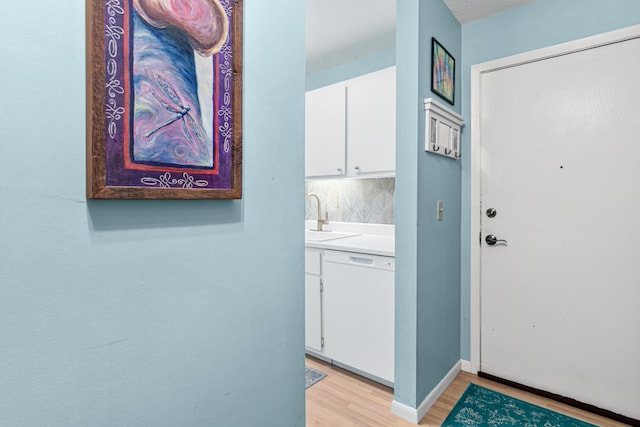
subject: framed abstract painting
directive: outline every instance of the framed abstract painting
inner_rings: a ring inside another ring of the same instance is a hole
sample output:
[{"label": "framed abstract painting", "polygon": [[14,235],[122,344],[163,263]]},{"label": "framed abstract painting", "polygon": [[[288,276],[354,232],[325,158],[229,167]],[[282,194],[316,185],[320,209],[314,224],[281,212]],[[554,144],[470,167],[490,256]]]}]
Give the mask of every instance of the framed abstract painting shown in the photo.
[{"label": "framed abstract painting", "polygon": [[455,86],[455,60],[447,50],[434,38],[432,38],[432,91],[452,105],[454,104]]},{"label": "framed abstract painting", "polygon": [[87,197],[101,199],[235,199],[242,197],[242,0],[87,0]]}]

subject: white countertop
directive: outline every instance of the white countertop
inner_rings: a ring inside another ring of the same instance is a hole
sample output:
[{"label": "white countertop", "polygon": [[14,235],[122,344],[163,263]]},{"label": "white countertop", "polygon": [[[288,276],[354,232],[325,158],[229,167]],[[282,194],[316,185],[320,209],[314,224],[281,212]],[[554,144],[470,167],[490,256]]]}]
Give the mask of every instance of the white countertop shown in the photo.
[{"label": "white countertop", "polygon": [[[323,228],[338,232],[356,233],[356,235],[323,241],[306,240],[305,247],[345,251],[395,257],[395,227],[391,225],[345,223],[331,223]],[[316,226],[316,221],[305,221],[305,230],[314,229]]]}]

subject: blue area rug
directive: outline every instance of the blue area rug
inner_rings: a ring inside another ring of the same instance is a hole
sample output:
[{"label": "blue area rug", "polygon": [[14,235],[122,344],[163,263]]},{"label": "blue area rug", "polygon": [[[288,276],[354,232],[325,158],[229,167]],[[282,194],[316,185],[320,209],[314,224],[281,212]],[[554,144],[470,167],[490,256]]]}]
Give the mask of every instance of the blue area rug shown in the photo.
[{"label": "blue area rug", "polygon": [[471,383],[459,399],[454,407],[442,424],[441,427],[500,426],[549,427],[595,427],[595,425],[522,401]]},{"label": "blue area rug", "polygon": [[325,377],[326,377],[326,374],[312,368],[305,366],[305,389],[308,388]]}]

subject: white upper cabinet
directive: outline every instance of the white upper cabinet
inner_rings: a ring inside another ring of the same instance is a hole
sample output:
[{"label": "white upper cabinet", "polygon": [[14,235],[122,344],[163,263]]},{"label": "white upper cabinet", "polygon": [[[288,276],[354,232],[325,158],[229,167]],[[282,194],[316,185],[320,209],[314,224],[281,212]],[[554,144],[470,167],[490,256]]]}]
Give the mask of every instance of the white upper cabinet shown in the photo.
[{"label": "white upper cabinet", "polygon": [[305,176],[310,177],[340,177],[393,176],[395,172],[395,66],[312,91],[306,93],[306,107]]},{"label": "white upper cabinet", "polygon": [[305,176],[340,176],[346,173],[346,153],[345,148],[346,130],[346,87],[342,84],[337,84],[306,92],[305,113]]},{"label": "white upper cabinet", "polygon": [[371,73],[349,81],[347,85],[347,152],[348,174],[354,176],[372,174],[385,174],[392,175],[395,171],[395,152],[396,112],[395,103],[396,91],[395,66],[377,72]]}]

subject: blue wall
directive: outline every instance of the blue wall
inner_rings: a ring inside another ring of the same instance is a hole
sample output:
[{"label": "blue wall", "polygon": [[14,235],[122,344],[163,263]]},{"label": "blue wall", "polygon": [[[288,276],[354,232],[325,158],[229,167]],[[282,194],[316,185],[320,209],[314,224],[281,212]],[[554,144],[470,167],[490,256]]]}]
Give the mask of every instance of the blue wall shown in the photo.
[{"label": "blue wall", "polygon": [[[460,161],[424,152],[425,122],[422,107],[419,124],[418,155],[419,163],[418,186],[418,337],[418,371],[417,394],[419,403],[428,395],[460,358],[459,332],[460,328],[460,202],[461,170]],[[462,57],[461,42],[461,26],[442,1],[431,1],[427,7],[421,5],[420,22],[421,31],[420,36],[421,49],[420,62],[420,98],[439,97],[431,92],[431,40],[433,36],[457,59]],[[443,201],[444,213],[442,222],[436,220],[437,200]],[[455,105],[450,107],[460,114],[460,90],[455,92]],[[456,66],[455,82],[460,82],[460,67]]]},{"label": "blue wall", "polygon": [[304,118],[304,2],[245,0],[244,91],[244,197],[237,201],[89,201],[85,200],[85,103],[84,0],[61,2],[15,3],[0,31],[3,41],[0,95],[0,426],[304,426],[303,255],[302,227],[304,183],[302,162],[282,165],[281,158],[303,158]]},{"label": "blue wall", "polygon": [[418,174],[417,148],[419,135],[419,49],[419,1],[415,1],[402,1],[397,3],[396,64],[397,91],[396,96],[396,185],[394,210],[396,270],[395,283],[396,287],[395,300],[395,379],[394,400],[415,408],[417,404],[416,393],[417,351],[416,343],[417,329],[417,272]]},{"label": "blue wall", "polygon": [[[431,92],[431,38],[436,37],[456,59],[461,58],[461,26],[442,1],[423,2],[414,0],[397,2],[397,73],[398,77],[397,116],[396,217],[396,376],[395,401],[416,408],[459,360],[460,348],[459,334],[460,330],[460,162],[424,151],[424,98],[437,96]],[[444,202],[444,220],[436,220],[436,206],[438,199]],[[460,112],[460,96],[457,92],[454,109]],[[460,81],[459,65],[456,70],[456,81]]]},{"label": "blue wall", "polygon": [[[464,25],[462,29],[463,60],[462,91],[463,116],[470,119],[470,69],[472,65],[601,33],[633,25],[640,24],[640,2],[636,0],[613,0],[604,2],[600,0],[538,0],[533,3]],[[463,133],[462,156],[462,249],[461,340],[461,357],[467,361],[470,357],[470,297],[469,247],[475,240],[470,237],[470,137],[469,131]]]}]

